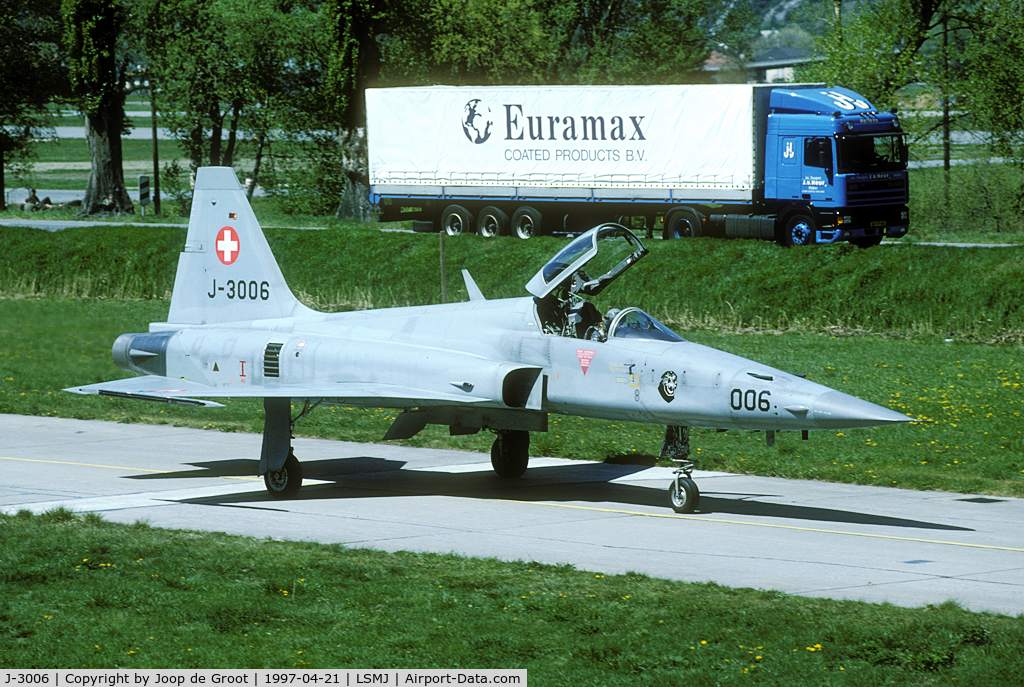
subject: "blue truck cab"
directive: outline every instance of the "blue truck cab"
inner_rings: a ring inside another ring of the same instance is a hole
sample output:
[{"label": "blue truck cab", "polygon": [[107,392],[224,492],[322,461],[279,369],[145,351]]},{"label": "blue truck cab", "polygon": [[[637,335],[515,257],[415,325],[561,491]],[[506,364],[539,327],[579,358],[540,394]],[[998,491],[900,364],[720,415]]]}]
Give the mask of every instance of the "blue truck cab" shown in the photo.
[{"label": "blue truck cab", "polygon": [[778,228],[788,245],[823,244],[846,241],[863,246],[877,245],[884,237],[897,238],[904,236],[909,228],[907,154],[905,136],[895,111],[879,111],[861,96],[845,88],[772,89],[769,97],[764,160],[764,206],[778,216]]}]

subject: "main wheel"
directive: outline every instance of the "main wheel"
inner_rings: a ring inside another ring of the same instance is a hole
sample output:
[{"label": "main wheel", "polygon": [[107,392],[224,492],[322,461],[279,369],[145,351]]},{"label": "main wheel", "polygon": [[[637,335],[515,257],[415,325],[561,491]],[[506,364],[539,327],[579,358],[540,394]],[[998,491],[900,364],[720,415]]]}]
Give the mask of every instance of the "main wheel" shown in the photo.
[{"label": "main wheel", "polygon": [[517,478],[522,476],[527,469],[529,458],[529,432],[521,430],[511,430],[507,431],[499,431],[491,449],[491,460],[494,471],[500,478]]},{"label": "main wheel", "polygon": [[441,220],[442,230],[446,232],[449,236],[454,236],[466,233],[473,233],[474,229],[474,218],[465,208],[459,205],[450,205],[443,211]]},{"label": "main wheel", "polygon": [[663,240],[682,238],[695,238],[701,235],[701,219],[699,214],[691,208],[678,208],[670,211],[664,220]]},{"label": "main wheel", "polygon": [[480,236],[491,238],[506,235],[509,230],[509,219],[505,212],[493,206],[487,206],[481,210],[477,217],[477,231]]},{"label": "main wheel", "polygon": [[790,216],[786,221],[782,237],[782,245],[787,246],[801,246],[813,244],[814,240],[815,225],[812,217],[808,214],[804,212],[798,212]]},{"label": "main wheel", "polygon": [[515,211],[511,221],[513,234],[521,239],[528,239],[541,234],[543,226],[541,213],[535,209],[529,206],[522,206]]},{"label": "main wheel", "polygon": [[301,465],[292,452],[291,451],[281,469],[276,471],[268,471],[264,476],[266,488],[271,497],[281,499],[292,498],[297,495],[301,487],[303,477]]},{"label": "main wheel", "polygon": [[669,503],[673,510],[678,513],[691,513],[699,506],[700,495],[697,486],[693,480],[689,478],[682,478],[671,483],[668,489]]}]

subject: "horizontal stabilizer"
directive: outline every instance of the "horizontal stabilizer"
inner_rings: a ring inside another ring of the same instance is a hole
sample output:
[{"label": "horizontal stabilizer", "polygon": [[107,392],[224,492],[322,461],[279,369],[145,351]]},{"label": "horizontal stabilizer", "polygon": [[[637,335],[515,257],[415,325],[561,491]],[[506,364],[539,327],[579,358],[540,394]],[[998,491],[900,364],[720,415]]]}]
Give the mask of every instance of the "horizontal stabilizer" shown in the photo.
[{"label": "horizontal stabilizer", "polygon": [[452,393],[386,384],[359,382],[346,382],[315,384],[247,385],[216,387],[185,380],[149,375],[64,389],[69,392],[185,405],[217,407],[223,405],[215,402],[198,400],[191,397],[210,398],[271,398],[322,399],[326,402],[342,405],[403,408],[418,406],[447,405],[478,405],[496,402],[492,399],[469,397],[464,393]]},{"label": "horizontal stabilizer", "polygon": [[223,404],[212,401],[171,396],[160,396],[101,389],[98,393],[98,395],[116,398],[121,398],[131,400],[141,400],[193,407],[223,407]]}]

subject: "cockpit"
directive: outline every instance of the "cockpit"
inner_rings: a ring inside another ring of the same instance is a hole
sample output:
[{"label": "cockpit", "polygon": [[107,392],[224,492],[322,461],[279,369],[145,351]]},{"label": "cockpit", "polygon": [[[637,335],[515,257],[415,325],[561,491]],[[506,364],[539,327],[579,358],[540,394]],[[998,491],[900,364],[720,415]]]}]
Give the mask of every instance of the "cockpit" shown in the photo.
[{"label": "cockpit", "polygon": [[649,339],[673,342],[682,342],[684,339],[647,313],[635,307],[629,307],[616,313],[609,325],[607,338],[634,338]]},{"label": "cockpit", "polygon": [[607,342],[611,338],[639,338],[676,342],[684,340],[653,317],[636,307],[611,308],[602,316],[597,306],[589,298],[595,297],[648,252],[637,236],[624,227],[614,224],[602,224],[582,234],[555,255],[525,286],[533,294],[542,330],[551,335]]}]

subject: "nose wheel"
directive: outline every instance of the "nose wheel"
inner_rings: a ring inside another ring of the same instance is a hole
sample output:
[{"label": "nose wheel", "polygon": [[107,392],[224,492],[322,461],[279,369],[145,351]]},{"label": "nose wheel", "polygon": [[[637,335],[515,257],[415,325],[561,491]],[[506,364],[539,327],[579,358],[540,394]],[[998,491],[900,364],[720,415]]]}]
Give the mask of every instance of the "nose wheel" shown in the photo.
[{"label": "nose wheel", "polygon": [[686,514],[691,513],[699,506],[700,494],[697,485],[689,475],[694,463],[688,461],[688,465],[679,467],[675,472],[675,478],[668,488],[669,504],[676,513]]},{"label": "nose wheel", "polygon": [[696,465],[694,461],[690,460],[689,427],[668,425],[666,429],[665,437],[660,457],[671,460],[677,464],[673,480],[668,489],[669,505],[675,512],[683,514],[691,513],[698,507],[700,498],[699,490],[691,475]]}]

